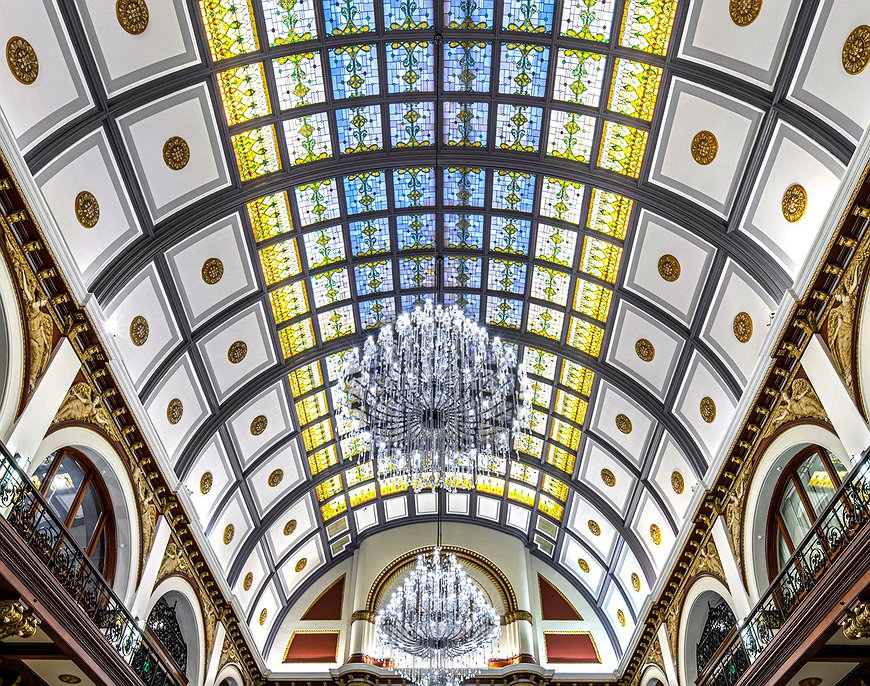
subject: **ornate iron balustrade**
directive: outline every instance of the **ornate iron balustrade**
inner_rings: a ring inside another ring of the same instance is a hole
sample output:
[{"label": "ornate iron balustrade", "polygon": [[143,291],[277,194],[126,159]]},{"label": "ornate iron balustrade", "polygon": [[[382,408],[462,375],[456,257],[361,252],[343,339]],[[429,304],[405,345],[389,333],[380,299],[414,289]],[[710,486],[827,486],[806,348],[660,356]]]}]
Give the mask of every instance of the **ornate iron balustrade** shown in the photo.
[{"label": "ornate iron balustrade", "polygon": [[147,621],[147,626],[153,633],[163,646],[168,654],[182,673],[186,672],[188,657],[188,648],[176,615],[176,604],[170,606],[164,598],[160,598],[155,605],[150,614]]},{"label": "ornate iron balustrade", "polygon": [[720,649],[713,663],[696,682],[705,686],[733,686],[773,640],[780,628],[795,612],[803,599],[822,579],[825,573],[846,548],[870,522],[870,450],[851,473],[777,576],[730,641]]},{"label": "ornate iron balustrade", "polygon": [[50,572],[88,616],[106,639],[132,668],[146,686],[182,686],[169,667],[148,640],[143,631],[107,582],[74,540],[39,492],[9,454],[4,446],[0,443],[0,508],[6,511],[6,519],[28,547],[39,557]]}]

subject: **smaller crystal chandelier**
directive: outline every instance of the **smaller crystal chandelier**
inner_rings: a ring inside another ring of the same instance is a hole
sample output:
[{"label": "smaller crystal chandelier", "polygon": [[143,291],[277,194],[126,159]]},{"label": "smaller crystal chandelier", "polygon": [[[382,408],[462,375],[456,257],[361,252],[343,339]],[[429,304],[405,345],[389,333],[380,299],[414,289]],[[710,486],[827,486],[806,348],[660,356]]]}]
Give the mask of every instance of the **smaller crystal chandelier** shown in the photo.
[{"label": "smaller crystal chandelier", "polygon": [[378,654],[390,657],[398,674],[418,686],[458,686],[487,666],[487,662],[496,650],[500,634],[500,618],[487,600],[482,590],[467,576],[454,555],[442,553],[439,543],[431,554],[419,554],[415,567],[378,613],[374,622]]},{"label": "smaller crystal chandelier", "polygon": [[415,491],[442,488],[452,491],[473,486],[480,476],[503,475],[515,440],[527,430],[532,395],[525,372],[517,362],[515,350],[498,339],[490,339],[486,329],[465,316],[458,308],[437,306],[428,300],[424,307],[399,317],[393,326],[383,326],[376,339],[370,336],[362,350],[351,351],[342,369],[336,396],[338,424],[347,444],[358,450],[360,463],[372,461],[378,479],[405,478]]}]

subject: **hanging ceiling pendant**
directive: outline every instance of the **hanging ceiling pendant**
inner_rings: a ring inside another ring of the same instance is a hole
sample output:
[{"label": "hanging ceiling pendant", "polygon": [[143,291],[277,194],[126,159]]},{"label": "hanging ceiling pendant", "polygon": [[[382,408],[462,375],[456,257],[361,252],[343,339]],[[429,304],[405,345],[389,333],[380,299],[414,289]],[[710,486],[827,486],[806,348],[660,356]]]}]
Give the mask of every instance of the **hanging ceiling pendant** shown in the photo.
[{"label": "hanging ceiling pendant", "polygon": [[338,424],[346,442],[359,456],[360,463],[371,462],[379,479],[397,478],[408,481],[415,492],[442,487],[452,492],[473,486],[481,476],[503,475],[515,440],[527,431],[531,394],[524,370],[517,365],[516,353],[454,307],[444,307],[427,302],[424,307],[399,317],[394,325],[382,327],[377,339],[370,337],[360,351],[350,351],[339,380],[337,399]]}]

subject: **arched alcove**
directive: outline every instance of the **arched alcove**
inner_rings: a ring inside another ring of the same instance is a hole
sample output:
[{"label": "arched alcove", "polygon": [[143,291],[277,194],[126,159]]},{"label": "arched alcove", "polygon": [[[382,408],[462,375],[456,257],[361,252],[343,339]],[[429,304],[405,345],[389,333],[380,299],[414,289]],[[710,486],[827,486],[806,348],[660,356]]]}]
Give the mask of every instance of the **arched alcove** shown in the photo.
[{"label": "arched alcove", "polygon": [[160,583],[153,592],[143,619],[150,618],[156,606],[162,601],[173,609],[180,632],[186,645],[187,658],[184,672],[188,679],[189,686],[202,686],[205,676],[205,627],[199,600],[195,591],[183,577],[171,576]]},{"label": "arched alcove", "polygon": [[681,683],[685,686],[691,686],[698,677],[698,642],[702,635],[708,619],[710,609],[725,603],[732,617],[736,616],[733,600],[729,591],[721,581],[709,576],[704,576],[697,579],[688,590],[683,606],[680,620],[678,646],[678,672]]},{"label": "arched alcove", "polygon": [[140,522],[133,487],[121,458],[110,443],[95,431],[83,427],[69,426],[49,433],[40,444],[27,470],[32,475],[47,456],[63,448],[73,448],[87,458],[102,478],[114,511],[116,548],[115,553],[115,571],[112,586],[119,597],[129,605],[132,600],[138,575],[140,551]]},{"label": "arched alcove", "polygon": [[859,329],[856,337],[857,345],[857,385],[856,392],[860,398],[866,414],[870,409],[870,354],[866,351],[870,351],[870,302],[870,285],[864,292],[862,303],[855,326]]},{"label": "arched alcove", "polygon": [[657,664],[646,664],[643,668],[639,684],[641,686],[664,686],[668,683],[667,676]]},{"label": "arched alcove", "polygon": [[228,664],[223,666],[217,675],[214,682],[218,686],[245,686],[245,682],[241,672],[235,664]]},{"label": "arched alcove", "polygon": [[3,353],[0,357],[0,440],[6,441],[10,435],[24,382],[24,338],[21,314],[18,304],[14,283],[5,261],[0,258],[0,349]]}]

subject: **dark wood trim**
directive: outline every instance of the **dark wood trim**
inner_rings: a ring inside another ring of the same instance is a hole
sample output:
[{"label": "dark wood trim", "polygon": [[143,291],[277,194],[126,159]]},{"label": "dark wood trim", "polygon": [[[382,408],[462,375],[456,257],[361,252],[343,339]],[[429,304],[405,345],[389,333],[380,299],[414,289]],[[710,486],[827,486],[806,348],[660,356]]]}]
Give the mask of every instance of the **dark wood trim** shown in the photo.
[{"label": "dark wood trim", "polygon": [[853,662],[870,664],[870,653],[866,644],[857,642],[848,644],[835,644],[829,643],[822,646],[811,658],[814,661],[837,662]]},{"label": "dark wood trim", "polygon": [[24,641],[22,642],[0,642],[0,657],[9,660],[20,660],[37,659],[41,660],[52,659],[60,659],[67,660],[71,658],[63,652],[60,647],[53,643],[37,643]]}]

